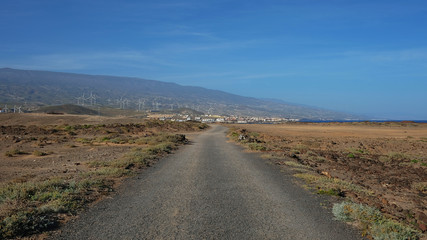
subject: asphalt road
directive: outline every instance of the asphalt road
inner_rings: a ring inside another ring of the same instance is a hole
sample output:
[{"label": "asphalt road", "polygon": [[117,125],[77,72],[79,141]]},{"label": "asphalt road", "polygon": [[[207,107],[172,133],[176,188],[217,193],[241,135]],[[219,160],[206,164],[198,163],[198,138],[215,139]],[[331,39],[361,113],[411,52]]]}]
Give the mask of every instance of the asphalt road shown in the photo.
[{"label": "asphalt road", "polygon": [[240,147],[228,142],[225,136],[226,127],[215,126],[197,137],[193,142],[133,179],[126,182],[116,195],[97,204],[75,221],[66,225],[59,234],[51,237],[55,239],[259,239],[361,239],[360,234],[343,223],[334,220],[329,210],[321,206],[320,198],[293,184],[293,178],[288,174],[282,172],[276,167],[259,158],[257,154],[244,153]]}]

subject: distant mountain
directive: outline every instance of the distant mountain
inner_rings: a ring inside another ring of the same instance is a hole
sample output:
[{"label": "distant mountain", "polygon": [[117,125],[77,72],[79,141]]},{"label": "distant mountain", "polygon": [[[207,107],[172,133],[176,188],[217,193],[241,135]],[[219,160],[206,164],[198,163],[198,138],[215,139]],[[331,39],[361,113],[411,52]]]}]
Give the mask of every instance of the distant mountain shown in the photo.
[{"label": "distant mountain", "polygon": [[318,120],[354,119],[358,117],[347,114],[269,100],[265,100],[231,94],[221,91],[191,86],[184,86],[172,83],[137,78],[79,74],[28,70],[17,70],[3,67],[0,71],[0,104],[22,104],[42,106],[47,105],[59,105],[71,103],[81,105],[100,105],[128,109],[153,110],[172,110],[180,108],[189,108],[209,114],[276,117],[299,118]]}]

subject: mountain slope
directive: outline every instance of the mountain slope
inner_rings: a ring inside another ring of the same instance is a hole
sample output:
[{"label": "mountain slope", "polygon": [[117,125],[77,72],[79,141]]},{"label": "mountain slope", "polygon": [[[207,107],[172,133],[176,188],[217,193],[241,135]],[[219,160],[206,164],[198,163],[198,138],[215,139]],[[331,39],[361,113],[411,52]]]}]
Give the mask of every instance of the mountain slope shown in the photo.
[{"label": "mountain slope", "polygon": [[355,118],[351,115],[302,106],[239,96],[221,91],[189,86],[183,86],[177,84],[138,78],[92,75],[26,70],[17,70],[3,67],[0,71],[0,103],[19,104],[54,105],[60,104],[75,103],[82,105],[103,105],[121,108],[158,110],[165,109],[176,109],[182,107],[186,107],[207,113],[248,116],[261,116],[318,119],[338,119]]}]

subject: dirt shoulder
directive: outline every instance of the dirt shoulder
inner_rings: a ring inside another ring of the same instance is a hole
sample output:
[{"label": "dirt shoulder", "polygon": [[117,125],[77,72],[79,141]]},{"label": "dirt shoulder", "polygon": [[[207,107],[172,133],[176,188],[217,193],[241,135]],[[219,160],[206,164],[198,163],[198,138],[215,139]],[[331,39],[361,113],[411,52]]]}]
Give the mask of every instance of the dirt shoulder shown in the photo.
[{"label": "dirt shoulder", "polygon": [[[427,124],[415,123],[368,123],[295,123],[272,125],[233,125],[236,141],[243,143],[252,150],[265,152],[264,157],[269,158],[277,164],[290,168],[294,165],[300,164],[307,168],[299,168],[298,176],[313,184],[319,193],[336,195],[377,208],[383,213],[398,221],[403,222],[425,232],[427,209]],[[321,182],[316,180],[317,175],[331,179],[330,183],[341,181],[351,187],[324,187]]]}]

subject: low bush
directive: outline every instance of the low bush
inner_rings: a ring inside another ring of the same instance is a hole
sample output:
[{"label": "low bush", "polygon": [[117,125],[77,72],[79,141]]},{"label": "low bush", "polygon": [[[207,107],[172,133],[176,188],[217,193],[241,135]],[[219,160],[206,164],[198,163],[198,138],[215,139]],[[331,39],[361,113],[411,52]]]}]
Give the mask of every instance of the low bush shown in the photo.
[{"label": "low bush", "polygon": [[364,193],[368,195],[372,195],[373,193],[372,192],[367,190],[360,186],[346,181],[334,178],[330,178],[325,176],[320,175],[316,175],[309,173],[298,173],[293,175],[296,177],[305,180],[307,184],[313,185],[315,188],[320,189],[324,189],[323,191],[335,190],[346,191],[350,191],[355,192]]},{"label": "low bush", "polygon": [[12,156],[18,155],[27,154],[27,152],[23,151],[20,149],[15,149],[5,152],[5,156],[10,157],[14,157]]},{"label": "low bush", "polygon": [[[10,210],[7,212],[2,212],[2,219],[0,223],[0,239],[27,235],[41,232],[56,226],[59,223],[55,213],[67,213],[74,212],[82,206],[87,200],[88,194],[88,190],[96,185],[100,188],[102,180],[95,181],[90,179],[86,179],[78,183],[57,178],[36,183],[29,182],[21,183],[11,183],[0,186],[0,207]],[[3,206],[9,206],[6,208]]]},{"label": "low bush", "polygon": [[420,233],[412,228],[404,225],[386,217],[378,210],[372,207],[366,205],[347,202],[343,202],[334,204],[332,211],[337,220],[348,222],[357,222],[362,228],[363,234],[366,236],[370,236],[376,240],[406,240],[419,239]]},{"label": "low bush", "polygon": [[267,149],[265,145],[264,144],[256,143],[249,143],[248,146],[250,150],[255,151],[266,151]]},{"label": "low bush", "polygon": [[49,154],[46,153],[41,151],[35,150],[34,150],[32,154],[35,156],[45,156]]}]

